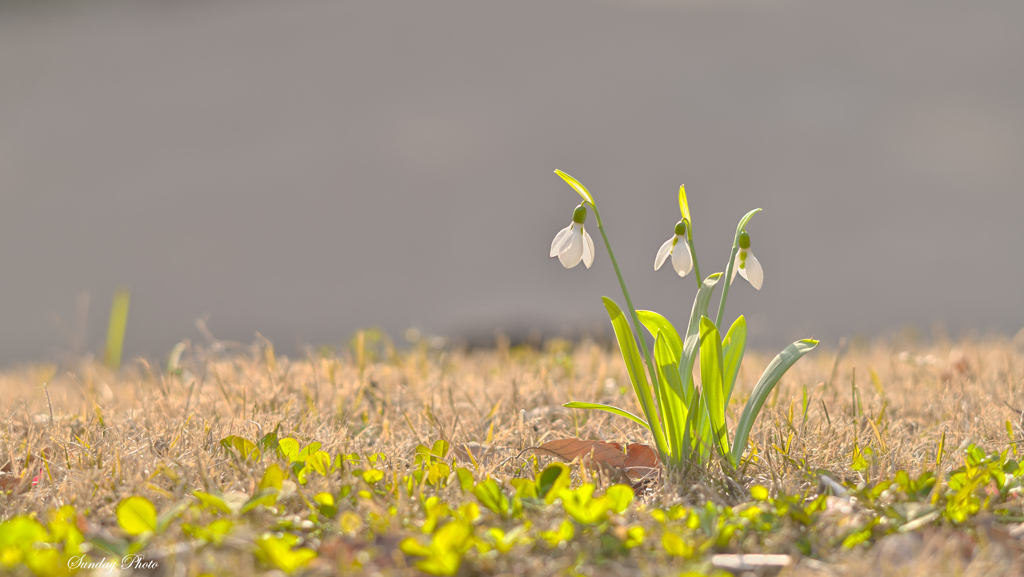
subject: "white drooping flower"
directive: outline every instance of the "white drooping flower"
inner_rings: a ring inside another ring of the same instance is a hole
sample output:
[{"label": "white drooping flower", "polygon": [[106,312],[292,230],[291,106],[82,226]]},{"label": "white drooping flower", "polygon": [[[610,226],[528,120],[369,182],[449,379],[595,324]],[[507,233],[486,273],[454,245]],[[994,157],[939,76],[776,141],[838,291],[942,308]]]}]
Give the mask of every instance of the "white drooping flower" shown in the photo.
[{"label": "white drooping flower", "polygon": [[693,268],[693,261],[686,238],[686,222],[681,220],[675,227],[675,232],[674,236],[665,242],[658,251],[654,265],[654,269],[657,270],[662,266],[671,253],[673,267],[680,277],[686,276]]},{"label": "white drooping flower", "polygon": [[739,238],[739,250],[736,261],[733,266],[732,276],[730,279],[730,285],[737,273],[749,282],[755,289],[760,290],[763,282],[763,271],[759,262],[750,249],[750,241],[748,233],[742,232]]},{"label": "white drooping flower", "polygon": [[549,257],[558,257],[562,265],[566,268],[574,268],[581,260],[589,270],[593,262],[595,253],[592,237],[583,229],[587,214],[586,208],[581,204],[574,210],[573,219],[570,225],[558,232],[552,242]]}]

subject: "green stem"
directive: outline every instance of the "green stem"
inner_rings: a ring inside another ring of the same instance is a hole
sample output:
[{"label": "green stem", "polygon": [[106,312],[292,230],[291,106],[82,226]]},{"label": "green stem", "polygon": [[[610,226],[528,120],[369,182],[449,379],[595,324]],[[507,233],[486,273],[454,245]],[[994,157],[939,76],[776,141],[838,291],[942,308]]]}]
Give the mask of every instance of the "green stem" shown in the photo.
[{"label": "green stem", "polygon": [[692,239],[692,224],[687,231],[687,242],[694,265],[694,269],[699,290],[702,285],[703,280],[699,271],[699,266],[695,249]]},{"label": "green stem", "polygon": [[[648,372],[655,391],[657,391],[659,386],[656,370],[644,338],[639,329],[641,324],[629,294],[606,233],[598,210],[594,204],[589,204],[593,210],[597,224],[622,291],[631,316],[634,330],[647,363]],[[652,427],[656,426],[662,429],[661,420],[657,412],[657,406],[653,417],[659,421],[649,423]],[[658,449],[662,456],[662,461],[666,462],[667,451],[659,444]],[[659,436],[655,435],[656,442]]]},{"label": "green stem", "polygon": [[735,259],[739,249],[738,242],[738,234],[737,236],[732,249],[730,259],[726,269],[725,278],[725,283],[722,294],[716,319],[716,327],[723,326],[721,325],[724,314],[725,305],[731,282],[733,268]]}]

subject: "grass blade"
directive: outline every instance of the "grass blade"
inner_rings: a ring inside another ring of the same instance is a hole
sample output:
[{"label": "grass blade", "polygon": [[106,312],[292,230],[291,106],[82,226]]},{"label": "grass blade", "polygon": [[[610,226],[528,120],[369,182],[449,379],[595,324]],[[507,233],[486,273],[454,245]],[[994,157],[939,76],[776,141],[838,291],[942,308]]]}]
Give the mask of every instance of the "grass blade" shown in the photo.
[{"label": "grass blade", "polygon": [[130,296],[130,292],[126,289],[119,289],[114,296],[108,326],[105,355],[105,365],[112,370],[120,369],[126,324],[128,315]]}]

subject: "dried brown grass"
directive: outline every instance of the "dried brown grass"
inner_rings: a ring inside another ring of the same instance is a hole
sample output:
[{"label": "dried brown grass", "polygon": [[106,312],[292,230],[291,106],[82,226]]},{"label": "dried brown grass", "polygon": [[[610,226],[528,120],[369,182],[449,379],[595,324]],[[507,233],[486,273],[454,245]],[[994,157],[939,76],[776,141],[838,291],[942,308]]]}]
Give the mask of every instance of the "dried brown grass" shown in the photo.
[{"label": "dried brown grass", "polygon": [[[321,442],[328,453],[385,453],[395,471],[412,462],[415,446],[443,438],[455,443],[478,442],[488,448],[481,463],[486,473],[506,477],[522,473],[522,449],[567,436],[621,442],[650,442],[645,430],[627,420],[603,413],[565,410],[560,405],[572,399],[603,402],[634,410],[634,396],[618,353],[593,343],[549,342],[542,351],[500,343],[498,350],[438,351],[424,345],[402,353],[381,346],[376,361],[369,350],[290,359],[275,354],[264,340],[249,347],[188,347],[179,374],[170,375],[141,359],[117,374],[91,362],[75,362],[53,374],[45,367],[28,367],[0,374],[0,411],[7,417],[0,433],[0,455],[10,479],[43,470],[43,482],[21,494],[0,495],[2,518],[70,504],[102,523],[113,523],[116,502],[130,495],[146,495],[162,510],[197,489],[253,491],[257,475],[225,456],[217,441],[231,433],[253,439],[280,426],[280,435]],[[841,481],[860,482],[934,467],[940,438],[945,434],[947,453],[940,466],[943,471],[960,463],[953,450],[970,442],[997,451],[1008,447],[1007,420],[1016,439],[1024,438],[1024,353],[1008,340],[992,339],[915,347],[877,341],[841,351],[821,347],[797,363],[770,398],[750,437],[760,456],[736,483],[711,470],[669,474],[643,498],[660,506],[711,500],[730,505],[747,499],[744,486],[757,483],[792,494],[816,484],[819,469]],[[879,574],[973,574],[972,563],[1006,564],[1013,555],[970,554],[959,564],[939,561],[934,544],[920,546],[911,558],[882,571],[877,557],[846,557],[845,566],[872,568]],[[730,407],[732,424],[770,356],[747,353]],[[854,442],[875,452],[871,467],[861,473],[850,468]],[[844,565],[824,569],[811,563],[798,566],[792,574],[826,574]],[[802,403],[805,386],[809,402],[805,422]]]}]

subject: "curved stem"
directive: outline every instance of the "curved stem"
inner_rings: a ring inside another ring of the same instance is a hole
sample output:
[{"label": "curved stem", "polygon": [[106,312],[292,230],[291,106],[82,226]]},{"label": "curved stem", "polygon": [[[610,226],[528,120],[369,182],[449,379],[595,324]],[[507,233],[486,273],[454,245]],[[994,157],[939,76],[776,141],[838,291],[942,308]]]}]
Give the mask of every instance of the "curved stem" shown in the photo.
[{"label": "curved stem", "polygon": [[[723,290],[715,323],[716,327],[721,326],[722,320],[724,315],[725,305],[731,283],[732,273],[736,256],[739,248],[737,239],[734,243],[731,253],[729,262],[726,269],[725,277],[725,284]],[[738,234],[736,238],[738,239]]]},{"label": "curved stem", "polygon": [[[598,210],[594,204],[589,204],[593,210],[597,224],[622,291],[631,316],[634,330],[638,339],[647,364],[648,372],[655,392],[659,386],[657,372],[644,338],[639,329],[641,325],[634,306],[632,302],[606,233]],[[661,419],[657,412],[661,407],[656,407],[654,416],[659,422],[650,422],[651,427],[655,426],[663,430]],[[658,451],[664,455],[669,453],[659,444]],[[656,442],[660,436],[655,435]],[[662,461],[667,462],[663,456]]]}]

